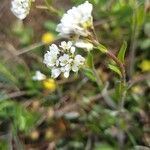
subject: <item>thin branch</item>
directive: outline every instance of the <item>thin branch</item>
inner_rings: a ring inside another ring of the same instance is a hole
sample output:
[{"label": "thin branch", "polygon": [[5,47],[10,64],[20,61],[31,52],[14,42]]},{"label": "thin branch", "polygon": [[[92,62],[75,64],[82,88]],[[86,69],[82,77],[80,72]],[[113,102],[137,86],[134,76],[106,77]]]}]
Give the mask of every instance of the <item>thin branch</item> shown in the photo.
[{"label": "thin branch", "polygon": [[145,80],[150,80],[150,73],[146,73],[146,74],[141,75],[137,78],[129,81],[128,83],[129,85],[128,89],[129,89],[134,85],[140,82],[147,81]]},{"label": "thin branch", "polygon": [[17,52],[16,56],[18,56],[28,52],[36,48],[40,47],[44,45],[44,43],[40,42],[38,43],[33,44],[28,47],[24,48],[20,50],[18,51],[20,52]]},{"label": "thin branch", "polygon": [[15,92],[8,94],[1,99],[4,100],[20,97],[26,95],[27,92],[25,91],[19,91]]}]

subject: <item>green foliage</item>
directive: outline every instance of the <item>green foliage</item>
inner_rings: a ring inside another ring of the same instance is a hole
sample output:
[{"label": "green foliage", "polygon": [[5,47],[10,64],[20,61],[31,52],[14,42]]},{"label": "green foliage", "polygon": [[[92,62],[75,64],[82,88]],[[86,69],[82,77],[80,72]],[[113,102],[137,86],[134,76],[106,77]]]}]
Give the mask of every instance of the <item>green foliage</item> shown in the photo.
[{"label": "green foliage", "polygon": [[10,119],[14,122],[12,122],[15,128],[20,131],[28,132],[29,130],[30,129],[34,127],[38,118],[38,114],[32,113],[28,111],[21,105],[17,103],[10,100],[6,100],[8,101],[1,101],[0,104],[0,118],[4,120],[8,120]]},{"label": "green foliage", "polygon": [[2,140],[1,138],[0,143],[0,149],[3,150],[8,150],[8,144],[6,140]]},{"label": "green foliage", "polygon": [[87,61],[88,67],[92,69],[94,67],[93,60],[93,55],[89,52],[87,57]]},{"label": "green foliage", "polygon": [[128,42],[124,41],[119,51],[118,56],[119,60],[123,63],[124,63],[124,61],[125,57],[124,59],[127,47],[127,43]]},{"label": "green foliage", "polygon": [[146,39],[139,41],[140,45],[140,48],[144,50],[148,49],[149,47],[150,49],[150,39],[146,38],[148,39]]},{"label": "green foliage", "polygon": [[98,50],[99,50],[103,53],[106,53],[108,51],[106,47],[104,45],[100,44],[97,46]]},{"label": "green foliage", "polygon": [[122,76],[120,69],[115,65],[109,64],[108,63],[108,68],[112,70],[112,71],[116,73],[120,76]]},{"label": "green foliage", "polygon": [[113,147],[108,144],[104,143],[100,144],[97,144],[94,150],[115,150]]},{"label": "green foliage", "polygon": [[22,45],[26,45],[31,44],[31,43],[33,39],[34,33],[32,28],[30,27],[24,27],[24,25],[23,24],[19,22],[14,22],[16,23],[12,26],[12,30],[15,35],[19,38],[20,42]]},{"label": "green foliage", "polygon": [[55,33],[56,25],[54,22],[50,21],[45,21],[44,23],[44,27],[51,32]]},{"label": "green foliage", "polygon": [[90,69],[84,69],[83,72],[86,77],[92,81],[96,82],[96,78],[95,75],[94,75],[92,70]]},{"label": "green foliage", "polygon": [[133,32],[136,28],[141,29],[139,28],[143,25],[145,18],[145,9],[143,4],[139,5],[137,4],[139,3],[134,3],[133,6],[135,9],[134,13],[133,11],[132,24],[132,30]]},{"label": "green foliage", "polygon": [[145,9],[143,5],[139,6],[136,13],[138,13],[136,15],[137,19],[136,17],[137,21],[137,24],[139,27],[143,25],[145,17],[145,10],[143,9]]},{"label": "green foliage", "polygon": [[3,75],[4,78],[9,80],[15,83],[17,83],[17,79],[15,77],[9,70],[6,66],[5,64],[1,63],[0,64],[0,73],[1,73],[0,77],[2,77]]}]

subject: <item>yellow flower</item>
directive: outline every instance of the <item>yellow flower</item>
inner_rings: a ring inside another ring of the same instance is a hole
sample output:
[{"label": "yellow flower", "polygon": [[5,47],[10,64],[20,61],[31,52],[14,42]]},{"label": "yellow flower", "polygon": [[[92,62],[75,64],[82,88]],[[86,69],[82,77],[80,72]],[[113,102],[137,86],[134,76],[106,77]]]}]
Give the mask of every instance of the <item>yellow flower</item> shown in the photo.
[{"label": "yellow flower", "polygon": [[138,85],[132,87],[132,92],[136,94],[140,94],[140,95],[144,93],[142,92],[144,92],[142,87]]},{"label": "yellow flower", "polygon": [[150,71],[150,60],[143,60],[139,66],[143,72]]},{"label": "yellow flower", "polygon": [[56,89],[56,83],[54,79],[49,79],[51,78],[44,80],[43,81],[43,86],[46,90],[55,91]]},{"label": "yellow flower", "polygon": [[51,32],[47,32],[42,35],[42,39],[41,39],[43,43],[48,44],[49,44],[54,41],[55,37],[54,34],[50,33]]},{"label": "yellow flower", "polygon": [[38,139],[40,135],[39,131],[35,130],[30,133],[30,138],[33,140],[37,140]]}]

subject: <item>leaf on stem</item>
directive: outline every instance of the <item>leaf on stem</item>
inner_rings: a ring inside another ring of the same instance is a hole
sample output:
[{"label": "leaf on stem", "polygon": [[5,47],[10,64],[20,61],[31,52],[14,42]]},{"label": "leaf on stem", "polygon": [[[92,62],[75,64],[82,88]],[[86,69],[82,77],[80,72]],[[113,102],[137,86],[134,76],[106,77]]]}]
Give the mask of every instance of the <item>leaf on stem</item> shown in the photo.
[{"label": "leaf on stem", "polygon": [[90,69],[84,69],[83,72],[86,77],[90,80],[94,82],[96,82],[96,78],[95,75],[94,75],[92,70]]},{"label": "leaf on stem", "polygon": [[108,51],[106,47],[104,45],[100,44],[99,44],[97,48],[103,53],[106,53]]},{"label": "leaf on stem", "polygon": [[124,41],[119,51],[118,56],[118,58],[123,64],[124,62],[125,53],[127,48],[127,43],[128,42]]},{"label": "leaf on stem", "polygon": [[145,10],[143,5],[142,5],[138,7],[136,17],[137,15],[137,25],[140,27],[143,25],[145,17]]},{"label": "leaf on stem", "polygon": [[4,77],[8,77],[7,78],[15,83],[17,83],[17,80],[13,74],[12,76],[12,73],[6,68],[4,64],[0,62],[0,73],[4,75],[6,76]]},{"label": "leaf on stem", "polygon": [[117,66],[110,64],[108,64],[108,68],[112,70],[112,71],[116,73],[121,77],[122,75],[120,70]]},{"label": "leaf on stem", "polygon": [[87,58],[87,64],[89,68],[93,68],[94,66],[93,61],[93,57],[91,53],[89,51]]}]

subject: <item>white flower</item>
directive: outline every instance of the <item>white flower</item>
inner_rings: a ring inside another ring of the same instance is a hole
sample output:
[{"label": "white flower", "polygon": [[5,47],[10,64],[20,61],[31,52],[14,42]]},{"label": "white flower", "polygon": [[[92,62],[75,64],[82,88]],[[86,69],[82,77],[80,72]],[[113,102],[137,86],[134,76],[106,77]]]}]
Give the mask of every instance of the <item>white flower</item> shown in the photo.
[{"label": "white flower", "polygon": [[56,78],[60,75],[61,71],[60,68],[52,68],[51,72],[52,70],[51,76],[52,78]]},{"label": "white flower", "polygon": [[32,78],[33,80],[37,80],[40,81],[46,79],[46,76],[42,73],[40,71],[36,71],[34,76]]},{"label": "white flower", "polygon": [[13,0],[11,3],[11,10],[16,17],[22,20],[23,19],[29,14],[31,3],[33,1],[29,0]]},{"label": "white flower", "polygon": [[89,50],[92,50],[94,46],[92,46],[94,45],[90,43],[85,41],[79,40],[80,41],[76,41],[75,44],[76,47]]},{"label": "white flower", "polygon": [[69,37],[71,35],[78,35],[86,37],[89,35],[89,30],[87,30],[93,26],[93,23],[92,12],[93,6],[87,0],[86,2],[82,4],[77,7],[73,7],[72,9],[68,10],[66,14],[65,13],[61,20],[61,23],[57,25],[56,31],[59,32],[59,35],[65,37]]},{"label": "white flower", "polygon": [[63,66],[67,65],[68,62],[70,58],[71,57],[67,54],[62,54],[64,55],[59,57],[60,65]]},{"label": "white flower", "polygon": [[74,59],[74,61],[72,66],[72,70],[75,72],[77,72],[79,70],[79,66],[80,66],[84,65],[85,59],[85,58],[80,55],[76,55]]},{"label": "white flower", "polygon": [[59,63],[57,56],[59,54],[59,50],[57,46],[54,44],[53,44],[49,47],[50,51],[46,51],[48,52],[44,55],[44,61],[43,61],[48,67],[52,67],[56,65],[57,67]]},{"label": "white flower", "polygon": [[55,55],[59,54],[59,48],[56,46],[58,45],[52,44],[49,48],[51,52]]},{"label": "white flower", "polygon": [[73,43],[71,41],[67,42],[66,41],[62,41],[60,47],[65,50],[68,50],[72,47]]},{"label": "white flower", "polygon": [[62,72],[64,76],[66,78],[68,78],[69,77],[70,71],[77,72],[82,65],[83,67],[85,60],[85,58],[80,55],[76,55],[75,52],[75,48],[76,47],[72,46],[72,42],[66,42],[64,40],[58,48],[55,44],[53,44],[49,47],[49,51],[44,55],[44,61],[43,61],[51,70],[51,75],[53,78],[57,78]]}]

